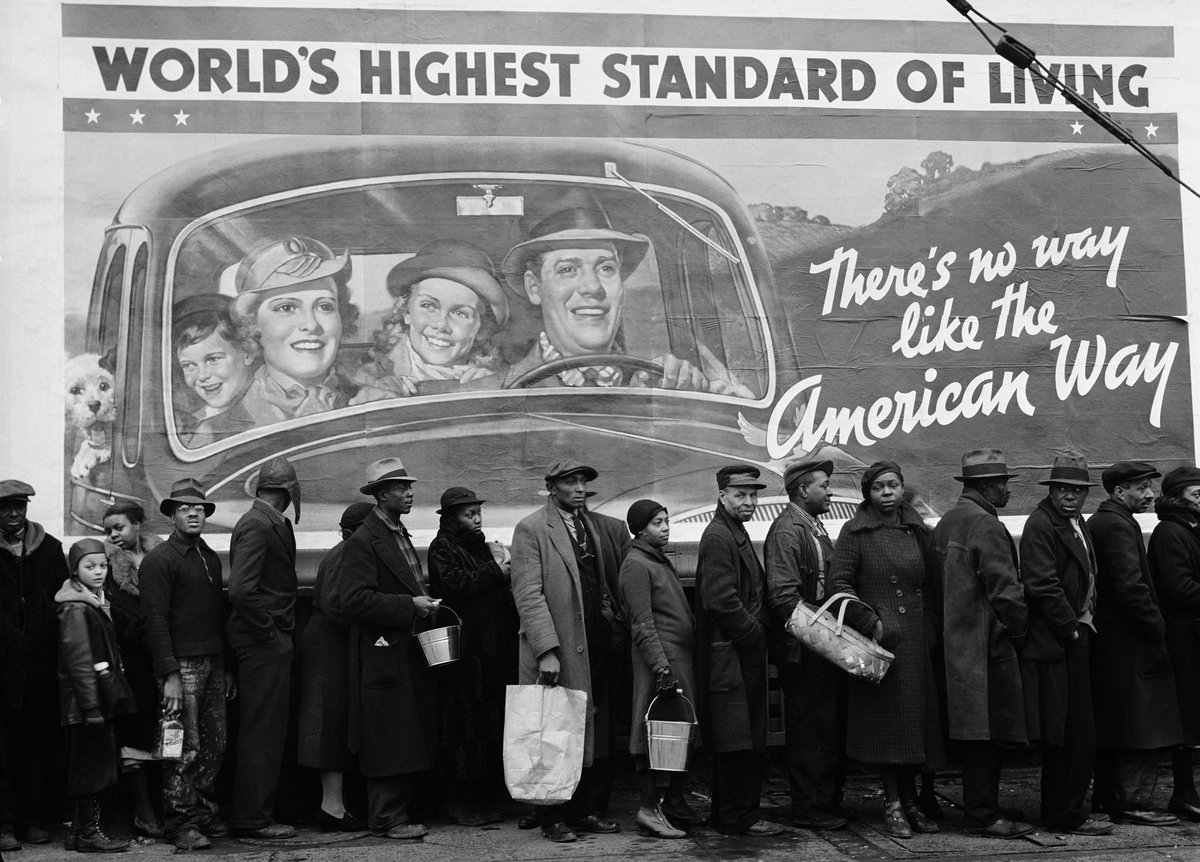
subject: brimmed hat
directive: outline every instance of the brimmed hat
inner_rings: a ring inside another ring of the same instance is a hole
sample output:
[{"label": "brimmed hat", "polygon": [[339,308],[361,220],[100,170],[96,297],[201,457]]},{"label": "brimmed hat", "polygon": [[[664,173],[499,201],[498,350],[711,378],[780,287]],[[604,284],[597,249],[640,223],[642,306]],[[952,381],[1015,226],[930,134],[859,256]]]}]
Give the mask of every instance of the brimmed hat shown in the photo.
[{"label": "brimmed hat", "polygon": [[896,462],[888,460],[880,460],[868,466],[864,472],[860,482],[860,487],[863,498],[867,499],[869,495],[869,490],[875,479],[884,474],[890,472],[896,473],[903,483],[903,474],[901,468]]},{"label": "brimmed hat", "polygon": [[475,504],[482,504],[486,502],[478,497],[473,491],[465,487],[453,486],[444,491],[440,499],[440,507],[436,514],[444,514],[457,507]]},{"label": "brimmed hat", "polygon": [[525,240],[513,247],[505,257],[502,267],[508,286],[520,296],[525,297],[524,274],[528,261],[547,250],[563,248],[592,248],[610,245],[617,249],[622,280],[629,276],[645,256],[649,243],[648,239],[614,229],[605,212],[598,209],[582,208],[569,208],[557,212],[545,218],[530,229]]},{"label": "brimmed hat", "polygon": [[228,317],[233,300],[232,297],[217,293],[204,293],[186,297],[174,303],[172,307],[172,325],[176,332],[186,327],[191,319],[202,315],[209,316]]},{"label": "brimmed hat", "polygon": [[641,499],[631,505],[627,513],[626,522],[631,534],[635,536],[655,518],[659,512],[667,512],[666,507],[655,501],[647,499]]},{"label": "brimmed hat", "polygon": [[106,555],[106,550],[103,542],[94,538],[85,538],[73,543],[68,552],[68,568],[70,575],[74,576],[76,567],[80,560],[86,556],[94,554]]},{"label": "brimmed hat", "polygon": [[809,473],[818,471],[823,472],[828,476],[832,476],[834,468],[832,460],[807,460],[796,462],[786,467],[783,476],[783,485],[786,493],[791,494],[793,488],[800,478]]},{"label": "brimmed hat", "polygon": [[267,240],[256,245],[247,253],[239,265],[235,275],[235,287],[238,295],[292,287],[338,274],[350,264],[348,249],[338,256],[325,244],[306,236],[293,236],[282,240]]},{"label": "brimmed hat", "polygon": [[766,485],[757,481],[760,475],[759,469],[750,464],[734,464],[724,466],[717,470],[716,475],[718,489],[722,490],[728,487],[746,487],[756,489],[765,489]]},{"label": "brimmed hat", "polygon": [[15,479],[9,479],[7,480],[0,480],[0,501],[10,501],[29,502],[29,498],[35,495],[34,487],[23,481]]},{"label": "brimmed hat", "polygon": [[1113,464],[1102,472],[1101,480],[1105,491],[1110,494],[1116,486],[1129,482],[1149,478],[1157,478],[1163,475],[1147,462],[1129,461],[1121,461]]},{"label": "brimmed hat", "polygon": [[296,516],[296,524],[300,522],[301,498],[301,490],[295,469],[286,458],[275,458],[263,465],[252,480],[250,489],[251,493],[257,495],[258,490],[269,489],[279,489],[288,491]]},{"label": "brimmed hat", "polygon": [[593,467],[586,465],[571,456],[552,460],[547,467],[544,478],[545,482],[551,482],[577,472],[583,473],[585,481],[590,482],[596,480],[599,474]]},{"label": "brimmed hat", "polygon": [[961,475],[953,477],[960,482],[979,479],[998,478],[1015,478],[1018,474],[1010,473],[1007,468],[1003,451],[999,449],[978,449],[969,451],[962,456],[962,462]]},{"label": "brimmed hat", "polygon": [[378,487],[391,481],[401,481],[409,483],[420,481],[416,477],[409,475],[401,459],[397,457],[388,457],[373,462],[367,466],[365,473],[366,483],[360,487],[360,493],[371,496]]},{"label": "brimmed hat", "polygon": [[339,521],[338,527],[343,530],[354,531],[361,525],[367,516],[375,507],[373,503],[365,502],[356,502],[347,507],[344,511]]},{"label": "brimmed hat", "polygon": [[172,484],[170,495],[162,500],[159,507],[160,513],[168,517],[172,516],[176,505],[181,504],[203,504],[206,517],[212,515],[215,510],[216,506],[207,500],[205,487],[194,478],[184,478]]},{"label": "brimmed hat", "polygon": [[1173,496],[1177,493],[1193,485],[1200,485],[1200,469],[1191,465],[1183,465],[1170,471],[1163,477],[1162,486],[1162,492],[1164,496]]},{"label": "brimmed hat", "polygon": [[1095,487],[1096,483],[1090,482],[1090,477],[1086,461],[1082,457],[1066,456],[1057,456],[1052,467],[1049,478],[1038,483],[1040,485],[1067,485],[1081,487]]},{"label": "brimmed hat", "polygon": [[425,245],[415,255],[394,266],[387,275],[386,282],[387,289],[392,296],[399,296],[403,290],[426,278],[441,278],[456,282],[468,288],[488,304],[498,325],[503,326],[509,317],[508,299],[502,287],[493,274],[492,261],[483,250],[468,242],[444,238]]}]

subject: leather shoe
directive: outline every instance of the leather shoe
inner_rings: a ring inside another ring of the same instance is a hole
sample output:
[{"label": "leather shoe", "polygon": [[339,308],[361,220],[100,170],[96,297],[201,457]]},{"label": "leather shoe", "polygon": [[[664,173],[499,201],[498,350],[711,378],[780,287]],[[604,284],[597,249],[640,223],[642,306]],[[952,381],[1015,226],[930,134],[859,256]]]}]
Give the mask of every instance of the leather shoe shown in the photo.
[{"label": "leather shoe", "polygon": [[23,846],[13,832],[4,832],[0,834],[0,851],[7,853],[21,850]]},{"label": "leather shoe", "polygon": [[906,817],[914,832],[925,834],[931,834],[940,832],[940,826],[930,818],[926,817],[920,807],[916,804],[910,804],[904,811]]},{"label": "leather shoe", "polygon": [[804,814],[794,815],[791,820],[792,826],[818,831],[830,831],[844,828],[848,823],[848,819],[836,815],[819,812],[814,810]]},{"label": "leather shoe", "polygon": [[913,830],[899,802],[892,802],[885,804],[883,820],[886,834],[895,838],[908,839],[913,837]]},{"label": "leather shoe", "polygon": [[619,832],[620,826],[616,821],[603,819],[593,813],[581,819],[568,822],[572,831],[596,834],[609,834]]},{"label": "leather shoe", "polygon": [[673,801],[664,798],[659,809],[671,824],[680,827],[700,827],[708,820],[705,816],[694,808],[684,799]]},{"label": "leather shoe", "polygon": [[491,813],[479,808],[463,805],[454,805],[444,807],[441,812],[442,819],[449,823],[469,827],[476,827],[496,822]]},{"label": "leather shoe", "polygon": [[337,832],[358,832],[367,831],[365,822],[353,816],[348,810],[340,817],[336,817],[328,813],[323,809],[318,809],[316,821],[322,833]]},{"label": "leather shoe", "polygon": [[43,827],[36,825],[31,825],[24,831],[24,843],[32,845],[42,845],[51,842],[51,834]]},{"label": "leather shoe", "polygon": [[1001,817],[988,826],[977,826],[969,825],[966,829],[967,834],[984,837],[1003,839],[1013,839],[1023,837],[1033,832],[1034,828],[1031,824],[1019,821],[1014,821]]},{"label": "leather shoe", "polygon": [[227,822],[219,817],[214,817],[206,821],[199,823],[198,828],[201,833],[209,838],[221,838],[230,835],[230,828]]},{"label": "leather shoe", "polygon": [[543,836],[548,840],[555,843],[571,843],[576,841],[577,837],[574,831],[564,822],[556,822],[550,825],[542,827]]},{"label": "leather shoe", "polygon": [[383,833],[383,837],[399,840],[419,839],[428,833],[424,825],[417,823],[401,823],[390,828]]},{"label": "leather shoe", "polygon": [[783,826],[775,822],[764,820],[759,820],[738,834],[754,837],[768,837],[778,835],[783,832]]},{"label": "leather shoe", "polygon": [[161,821],[156,818],[149,821],[141,819],[135,815],[133,819],[133,830],[136,835],[157,839],[163,837],[164,833],[164,827]]},{"label": "leather shoe", "polygon": [[272,822],[262,827],[256,828],[238,828],[235,833],[240,837],[251,838],[263,840],[280,840],[294,837],[296,832],[293,826]]},{"label": "leather shoe", "polygon": [[535,814],[530,813],[520,817],[517,822],[518,829],[523,830],[531,830],[538,827],[539,823],[538,818]]},{"label": "leather shoe", "polygon": [[648,808],[643,806],[639,808],[635,818],[635,823],[641,833],[646,836],[667,839],[681,839],[687,836],[686,832],[671,825],[664,816],[659,808]]},{"label": "leather shoe", "polygon": [[1188,802],[1178,797],[1172,796],[1167,807],[1168,811],[1183,820],[1196,821],[1200,821],[1200,805],[1196,805]]},{"label": "leather shoe", "polygon": [[1179,822],[1179,818],[1173,814],[1166,813],[1149,810],[1138,810],[1114,810],[1111,814],[1112,822],[1118,823],[1154,826],[1163,826],[1172,825]]},{"label": "leather shoe", "polygon": [[211,841],[197,829],[189,827],[181,832],[172,839],[172,842],[178,850],[186,852],[211,848]]},{"label": "leather shoe", "polygon": [[1115,825],[1110,822],[1104,822],[1089,818],[1075,828],[1064,831],[1068,834],[1083,836],[1102,836],[1111,833]]}]

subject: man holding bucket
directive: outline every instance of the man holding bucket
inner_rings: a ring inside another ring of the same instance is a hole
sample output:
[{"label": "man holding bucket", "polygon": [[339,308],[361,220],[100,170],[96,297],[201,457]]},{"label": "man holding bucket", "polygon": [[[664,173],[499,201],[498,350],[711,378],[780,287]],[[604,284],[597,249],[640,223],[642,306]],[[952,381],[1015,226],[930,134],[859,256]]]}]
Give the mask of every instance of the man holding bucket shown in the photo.
[{"label": "man holding bucket", "polygon": [[397,839],[418,839],[426,833],[425,826],[411,821],[408,808],[412,792],[412,775],[434,769],[437,746],[437,701],[435,684],[417,640],[412,636],[414,619],[431,616],[439,604],[426,593],[421,564],[401,517],[412,509],[414,476],[409,475],[400,458],[390,457],[369,464],[361,493],[374,497],[376,506],[345,545],[339,581],[329,600],[334,613],[350,622],[350,748],[359,754],[360,768],[367,780],[368,827],[373,835]]}]

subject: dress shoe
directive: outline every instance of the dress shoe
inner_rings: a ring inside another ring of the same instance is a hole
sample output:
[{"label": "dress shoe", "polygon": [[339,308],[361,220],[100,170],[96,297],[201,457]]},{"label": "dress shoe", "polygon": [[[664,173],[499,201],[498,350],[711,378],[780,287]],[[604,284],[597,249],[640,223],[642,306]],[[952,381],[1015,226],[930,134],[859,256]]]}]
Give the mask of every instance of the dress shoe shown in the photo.
[{"label": "dress shoe", "polygon": [[976,836],[1003,839],[1013,839],[1023,837],[1033,832],[1034,828],[1031,824],[1019,821],[1015,821],[1002,817],[987,826],[978,826],[968,825],[966,829],[967,834]]},{"label": "dress shoe", "polygon": [[844,828],[848,823],[847,818],[813,810],[803,814],[794,815],[791,819],[791,824],[797,827],[817,831],[830,831]]},{"label": "dress shoe", "polygon": [[684,799],[674,801],[664,798],[658,810],[674,825],[680,827],[700,827],[708,820],[705,816],[694,808]]},{"label": "dress shoe", "polygon": [[520,830],[531,830],[538,827],[539,823],[537,815],[532,813],[521,816],[517,821],[517,825]]},{"label": "dress shoe", "polygon": [[885,805],[883,819],[886,834],[895,838],[908,839],[913,837],[913,830],[899,802],[890,802]]},{"label": "dress shoe", "polygon": [[1072,829],[1062,830],[1068,834],[1091,837],[1107,835],[1113,831],[1114,824],[1110,822],[1105,822],[1090,818],[1079,825]]},{"label": "dress shoe", "polygon": [[444,807],[440,813],[440,817],[446,822],[453,824],[470,827],[477,827],[496,821],[486,812],[481,809],[465,805],[453,805]]},{"label": "dress shoe", "polygon": [[936,793],[931,790],[922,790],[918,797],[918,804],[922,813],[929,819],[936,822],[943,820],[944,814]]},{"label": "dress shoe", "polygon": [[1149,810],[1138,810],[1115,810],[1111,813],[1112,821],[1118,823],[1154,826],[1165,826],[1179,823],[1179,818],[1173,814],[1166,813]]},{"label": "dress shoe", "polygon": [[686,832],[671,825],[664,816],[659,808],[649,808],[642,805],[635,816],[635,823],[640,833],[647,836],[665,839],[681,839],[687,836]]},{"label": "dress shoe", "polygon": [[227,822],[223,819],[219,817],[213,817],[199,823],[197,829],[204,835],[209,838],[222,838],[230,835],[230,828]]},{"label": "dress shoe", "polygon": [[43,827],[36,825],[31,825],[24,830],[24,843],[32,845],[42,845],[51,842],[51,834]]},{"label": "dress shoe", "polygon": [[577,841],[576,833],[564,822],[556,822],[542,828],[543,836],[548,840],[555,843],[571,843]]},{"label": "dress shoe", "polygon": [[163,837],[164,833],[164,827],[162,823],[155,818],[149,820],[145,820],[135,815],[133,819],[133,829],[135,834],[146,837],[158,839]]},{"label": "dress shoe", "polygon": [[1178,797],[1172,796],[1167,807],[1168,811],[1183,820],[1196,821],[1200,821],[1200,806],[1186,801]]},{"label": "dress shoe", "polygon": [[778,835],[783,832],[783,826],[775,822],[764,820],[759,820],[738,834],[754,837],[768,837]]},{"label": "dress shoe", "polygon": [[580,832],[596,834],[608,834],[620,832],[620,826],[616,821],[603,819],[594,814],[590,814],[583,818],[569,822],[570,829],[576,832]]},{"label": "dress shoe", "polygon": [[349,811],[345,811],[341,817],[336,817],[319,808],[316,819],[318,826],[323,833],[336,832],[359,832],[366,831],[366,823],[352,815]]},{"label": "dress shoe", "polygon": [[417,823],[401,823],[390,828],[383,833],[383,837],[391,839],[404,840],[419,839],[427,834],[427,830],[424,825]]},{"label": "dress shoe", "polygon": [[235,830],[236,834],[240,837],[264,840],[280,840],[292,838],[297,834],[293,826],[273,822],[259,828],[240,828]]},{"label": "dress shoe", "polygon": [[925,816],[921,808],[918,804],[911,804],[904,809],[904,813],[914,832],[925,834],[931,834],[940,832],[940,826],[933,820]]},{"label": "dress shoe", "polygon": [[4,832],[0,834],[0,851],[7,853],[21,850],[23,846],[13,832]]},{"label": "dress shoe", "polygon": [[181,832],[172,839],[172,842],[178,850],[188,852],[211,848],[211,841],[197,829],[188,827]]}]

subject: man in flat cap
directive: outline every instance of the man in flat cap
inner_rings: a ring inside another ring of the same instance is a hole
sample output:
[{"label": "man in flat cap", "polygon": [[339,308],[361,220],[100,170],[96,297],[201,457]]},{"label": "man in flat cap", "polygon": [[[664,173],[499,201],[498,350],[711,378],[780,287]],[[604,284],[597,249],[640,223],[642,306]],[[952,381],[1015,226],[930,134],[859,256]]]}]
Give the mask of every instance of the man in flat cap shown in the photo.
[{"label": "man in flat cap", "polygon": [[[547,216],[530,229],[525,239],[510,250],[502,265],[510,289],[542,310],[542,331],[526,357],[514,364],[505,376],[504,385],[539,386],[653,386],[751,397],[755,394],[737,380],[707,347],[697,342],[697,363],[666,352],[653,360],[664,369],[657,380],[628,361],[621,335],[625,282],[645,256],[650,244],[646,237],[615,229],[602,210],[570,207]],[[572,359],[597,354],[612,354],[612,361],[600,364]]]},{"label": "man in flat cap", "polygon": [[695,593],[696,645],[696,680],[703,718],[703,734],[713,757],[712,823],[721,833],[760,836],[779,834],[783,827],[760,818],[760,798],[765,769],[767,714],[767,627],[770,619],[765,599],[766,577],[744,525],[754,515],[759,490],[767,486],[759,481],[759,469],[749,464],[732,464],[717,470],[718,501],[712,522],[704,529],[698,552]]},{"label": "man in flat cap", "polygon": [[1175,815],[1154,810],[1153,798],[1160,750],[1182,742],[1182,728],[1172,667],[1165,641],[1165,626],[1151,574],[1141,526],[1133,516],[1150,509],[1155,499],[1152,480],[1162,475],[1149,463],[1123,460],[1104,470],[1100,479],[1108,495],[1087,523],[1097,560],[1097,592],[1096,633],[1091,646],[1092,688],[1097,740],[1092,809],[1108,811],[1114,822],[1159,826],[1177,822]]},{"label": "man in flat cap", "polygon": [[230,825],[237,834],[262,839],[281,839],[295,836],[294,827],[273,821],[288,722],[296,593],[296,545],[292,522],[283,514],[292,505],[300,521],[301,492],[295,469],[285,458],[273,458],[260,468],[255,481],[255,499],[233,528],[229,549],[230,568],[229,597],[233,609],[227,625],[228,640],[236,659],[240,697],[236,768]]},{"label": "man in flat cap", "polygon": [[175,481],[169,496],[160,503],[160,512],[172,520],[174,529],[168,539],[147,553],[138,571],[146,641],[160,690],[164,715],[177,716],[184,726],[184,757],[179,761],[163,761],[163,804],[167,838],[180,850],[188,851],[210,847],[209,838],[228,834],[228,827],[221,817],[214,789],[226,747],[226,700],[235,696],[236,688],[229,658],[225,652],[222,566],[218,557],[201,537],[208,517],[215,511],[215,505],[207,500],[204,487],[193,478]]},{"label": "man in flat cap", "polygon": [[819,830],[841,829],[848,820],[839,813],[845,774],[844,737],[846,719],[847,675],[829,661],[804,649],[800,642],[783,634],[784,626],[801,600],[816,605],[825,599],[824,587],[834,546],[819,517],[830,509],[831,497],[829,487],[834,468],[831,460],[812,459],[788,464],[783,479],[789,503],[771,525],[764,547],[768,599],[774,628],[784,641],[779,672],[783,689],[787,772],[791,797],[793,825]]},{"label": "man in flat cap", "polygon": [[425,826],[414,821],[410,806],[413,800],[416,775],[434,770],[438,745],[436,683],[413,634],[414,621],[433,615],[439,603],[427,593],[421,562],[401,518],[412,509],[414,478],[398,457],[387,457],[370,463],[360,492],[374,498],[376,505],[345,544],[336,584],[328,592],[331,615],[350,623],[349,747],[358,754],[360,770],[367,779],[368,828],[373,835],[395,839],[417,839],[426,834]]},{"label": "man in flat cap", "polygon": [[1090,679],[1090,642],[1096,628],[1096,559],[1091,539],[1082,521],[1082,510],[1092,484],[1086,462],[1080,457],[1057,456],[1048,479],[1038,483],[1048,487],[1048,493],[1027,520],[1020,541],[1021,572],[1029,617],[1029,634],[1022,651],[1026,707],[1031,737],[1040,741],[1042,755],[1041,816],[1043,824],[1052,831],[1089,836],[1104,835],[1112,830],[1112,824],[1089,818],[1084,803],[1093,772],[1095,735]]},{"label": "man in flat cap", "polygon": [[597,728],[607,724],[608,703],[602,664],[611,646],[614,618],[601,537],[585,508],[587,484],[598,476],[597,471],[569,456],[552,461],[543,476],[549,496],[546,505],[523,519],[514,530],[511,571],[513,596],[520,619],[519,683],[561,685],[589,694],[583,775],[570,801],[560,806],[539,806],[538,817],[544,837],[556,843],[574,842],[578,832],[607,833],[619,831],[617,822],[599,817],[592,808],[591,768],[597,756],[607,753],[598,749]]},{"label": "man in flat cap", "polygon": [[27,516],[28,503],[36,490],[23,480],[9,479],[0,481],[0,852],[20,850],[19,834],[30,845],[49,842],[46,783],[45,779],[58,725],[56,605],[52,596],[69,576],[60,541]]},{"label": "man in flat cap", "polygon": [[999,806],[999,777],[1006,747],[1023,746],[1028,739],[1018,652],[1027,635],[1028,616],[1018,569],[1016,545],[996,513],[1008,503],[1010,474],[1001,449],[978,449],[963,454],[961,475],[954,477],[964,485],[957,503],[940,519],[933,536],[935,571],[943,596],[943,646],[945,658],[949,737],[958,741],[963,770],[963,804],[968,831],[989,837],[1017,838],[1032,832],[1032,825],[1004,817]]}]

